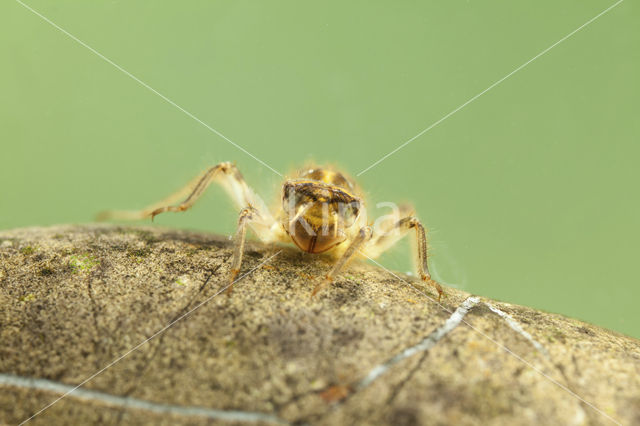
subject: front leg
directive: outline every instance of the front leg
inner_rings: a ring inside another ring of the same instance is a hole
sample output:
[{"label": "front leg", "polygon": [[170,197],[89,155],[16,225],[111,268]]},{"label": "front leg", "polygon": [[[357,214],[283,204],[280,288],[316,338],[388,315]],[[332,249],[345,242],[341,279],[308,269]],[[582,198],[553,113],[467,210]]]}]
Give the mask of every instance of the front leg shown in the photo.
[{"label": "front leg", "polygon": [[[176,193],[161,201],[138,211],[105,211],[98,217],[102,219],[136,220],[155,216],[165,212],[183,212],[192,207],[210,185],[215,182],[221,185],[232,199],[234,205],[241,210],[239,214],[238,225],[234,240],[235,244],[232,262],[230,282],[232,285],[240,270],[247,228],[249,225],[260,240],[267,243],[282,240],[284,237],[281,228],[262,200],[247,184],[238,169],[231,163],[225,162],[209,168]],[[180,199],[184,200],[180,203],[174,206]],[[227,292],[231,291],[231,284]]]},{"label": "front leg", "polygon": [[440,284],[431,278],[428,267],[427,241],[425,228],[418,219],[414,217],[402,219],[398,225],[401,228],[405,227],[408,229],[416,229],[417,249],[417,261],[418,271],[422,280],[431,285],[438,291],[438,300],[439,302],[444,292]]},{"label": "front leg", "polygon": [[239,274],[243,256],[245,243],[247,225],[252,221],[256,221],[259,216],[259,212],[252,206],[245,207],[240,213],[238,220],[238,226],[234,238],[234,246],[229,286],[227,290],[227,295],[231,294],[234,282],[238,274]]},{"label": "front leg", "polygon": [[[228,162],[223,162],[206,170],[177,192],[159,202],[137,211],[106,211],[97,216],[99,220],[113,219],[118,220],[137,220],[147,218],[153,218],[157,215],[166,212],[183,212],[190,209],[212,183],[219,183],[230,197],[235,207],[240,210],[250,205],[256,211],[255,218],[251,223],[251,228],[262,242],[272,242],[284,238],[279,234],[280,228],[264,202],[247,184],[236,166]],[[183,201],[175,205],[181,198]]]},{"label": "front leg", "polygon": [[428,267],[427,240],[425,228],[415,216],[410,215],[401,218],[390,225],[384,226],[374,236],[364,251],[365,255],[372,258],[376,257],[389,248],[408,233],[410,230],[414,229],[416,233],[417,252],[416,255],[416,267],[421,280],[433,286],[438,291],[438,300],[439,302],[444,292],[440,284],[431,278]]},{"label": "front leg", "polygon": [[342,270],[349,260],[351,260],[354,256],[372,237],[372,230],[370,226],[365,226],[360,229],[356,237],[352,241],[346,250],[334,265],[321,282],[317,284],[312,293],[312,297],[320,290],[332,282],[334,277]]}]

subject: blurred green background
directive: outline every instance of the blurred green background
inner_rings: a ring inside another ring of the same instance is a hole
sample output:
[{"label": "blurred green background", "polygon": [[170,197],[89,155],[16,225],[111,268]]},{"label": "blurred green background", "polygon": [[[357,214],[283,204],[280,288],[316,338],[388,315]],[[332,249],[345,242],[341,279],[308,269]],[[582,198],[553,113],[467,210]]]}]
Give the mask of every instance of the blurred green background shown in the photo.
[{"label": "blurred green background", "polygon": [[[30,0],[27,4],[283,174],[307,160],[336,163],[354,175],[613,4],[609,1],[550,1],[256,2],[56,1]],[[640,337],[638,261],[640,234],[639,170],[640,16],[638,3],[627,0],[360,177],[374,215],[389,213],[374,207],[380,201],[411,201],[430,230],[431,266],[437,279],[474,293],[557,312]],[[96,212],[105,208],[138,208],[165,197],[208,166],[224,160],[236,161],[246,178],[266,200],[277,193],[281,179],[277,175],[15,1],[0,3],[0,141],[0,229],[63,223],[91,222]],[[157,217],[157,225],[231,234],[237,215],[219,188],[213,188],[190,213]],[[405,272],[411,268],[407,242],[382,258],[384,266]]]}]

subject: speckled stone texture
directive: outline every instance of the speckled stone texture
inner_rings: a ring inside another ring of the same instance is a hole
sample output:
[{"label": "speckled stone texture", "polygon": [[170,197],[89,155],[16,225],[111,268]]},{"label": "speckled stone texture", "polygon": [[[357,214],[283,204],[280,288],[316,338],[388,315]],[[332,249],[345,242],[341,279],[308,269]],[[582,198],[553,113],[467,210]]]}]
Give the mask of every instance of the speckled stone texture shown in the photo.
[{"label": "speckled stone texture", "polygon": [[[293,249],[248,243],[241,279],[230,297],[220,292],[228,283],[231,248],[227,239],[207,234],[162,229],[88,225],[22,229],[0,232],[0,423],[18,424],[61,396],[62,392],[7,383],[7,377],[34,378],[75,386],[151,336],[155,336],[81,387],[105,395],[130,397],[131,405],[72,393],[34,417],[28,424],[243,424],[245,420],[179,410],[175,406],[272,416],[256,421],[322,425],[349,424],[435,425],[602,424],[640,424],[640,341],[559,315],[480,298],[458,325],[440,335],[438,331],[470,295],[450,288],[439,306],[433,299],[433,290],[402,274],[396,277],[379,268],[355,261],[333,287],[310,299],[314,281],[330,267],[327,259]],[[391,365],[388,360],[426,339],[432,344]],[[382,373],[368,386],[359,385],[377,367]],[[167,408],[164,413],[138,406],[140,401]]]}]

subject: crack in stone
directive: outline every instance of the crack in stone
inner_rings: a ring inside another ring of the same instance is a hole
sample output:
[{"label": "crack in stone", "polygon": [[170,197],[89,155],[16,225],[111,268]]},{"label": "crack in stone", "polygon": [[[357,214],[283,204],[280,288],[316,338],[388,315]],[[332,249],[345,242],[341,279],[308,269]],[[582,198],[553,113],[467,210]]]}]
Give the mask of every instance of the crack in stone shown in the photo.
[{"label": "crack in stone", "polygon": [[[366,376],[348,387],[350,392],[342,399],[334,404],[330,411],[344,404],[350,398],[362,390],[370,386],[373,382],[386,373],[394,366],[404,360],[418,353],[422,352],[426,355],[430,349],[460,325],[466,315],[476,306],[480,303],[480,298],[473,296],[464,300],[461,304],[450,316],[444,323],[415,345],[405,349],[386,361],[372,368]],[[318,417],[326,416],[328,411]],[[408,381],[408,377],[404,382]]]},{"label": "crack in stone", "polygon": [[405,386],[413,377],[416,373],[421,367],[423,363],[428,356],[429,352],[425,351],[422,355],[418,361],[401,382],[396,385],[393,389],[390,394],[385,405],[389,405],[393,402],[400,392]]},{"label": "crack in stone", "polygon": [[[128,397],[138,389],[141,379],[144,375],[157,355],[165,337],[166,333],[163,333],[149,350],[152,351],[150,356],[148,356],[145,363],[137,372],[135,378],[131,381],[132,383],[130,387],[123,392],[123,397]],[[218,264],[210,273],[201,285],[197,291],[182,308],[181,307],[169,322],[173,322],[185,313],[202,292],[211,279],[222,266],[228,261],[231,256],[227,256],[227,258]],[[126,407],[122,407],[119,413],[116,421],[116,425],[120,425],[124,417]]]},{"label": "crack in stone", "polygon": [[490,310],[502,318],[508,325],[512,329],[522,336],[527,340],[541,353],[548,359],[550,359],[550,356],[547,350],[526,331],[522,328],[520,324],[514,319],[510,315],[489,303],[485,300],[483,300],[483,304],[487,306]]},{"label": "crack in stone", "polygon": [[377,379],[388,371],[392,367],[405,359],[410,357],[417,353],[427,351],[437,344],[443,338],[456,328],[462,321],[469,311],[479,303],[479,297],[470,297],[465,300],[442,325],[417,344],[408,348],[381,364],[375,367],[362,379],[356,383],[353,387],[356,392],[361,390],[367,387]]},{"label": "crack in stone", "polygon": [[98,391],[79,388],[59,382],[43,379],[26,377],[8,374],[0,373],[0,385],[39,390],[61,394],[72,391],[72,397],[82,400],[101,403],[112,406],[121,407],[128,409],[137,409],[149,411],[161,414],[168,414],[180,416],[187,416],[202,417],[215,420],[242,422],[263,422],[281,424],[291,424],[285,420],[273,415],[257,412],[233,410],[221,410],[198,406],[184,406],[172,404],[159,403],[146,400],[120,396]]},{"label": "crack in stone", "polygon": [[[537,350],[541,353],[551,366],[551,367],[559,372],[564,381],[567,388],[571,391],[577,394],[576,390],[578,388],[568,376],[564,367],[560,364],[553,363],[550,355],[546,348],[531,336],[531,334],[524,330],[520,324],[515,319],[505,312],[494,306],[485,300],[483,300],[483,304],[487,306],[491,311],[499,316],[506,322],[508,326],[531,343],[534,347]],[[583,416],[587,416],[591,422],[595,424],[595,419],[592,413],[588,409],[586,411],[587,405],[584,401],[580,400],[578,402],[578,406]]]},{"label": "crack in stone", "polygon": [[[563,365],[559,363],[555,365],[552,361],[551,363],[559,372],[563,378],[565,382],[568,389],[577,394],[576,389],[580,389],[569,377]],[[581,399],[578,403],[578,407],[581,411],[581,415],[588,418],[590,424],[598,424],[597,419],[592,411],[587,409],[588,405]],[[572,361],[574,365],[574,370],[579,371],[576,358],[574,354],[572,354]]]},{"label": "crack in stone", "polygon": [[350,386],[351,392],[341,401],[336,405],[342,405],[347,399],[369,386],[376,380],[387,372],[394,366],[404,360],[422,351],[422,357],[399,384],[392,391],[387,403],[392,402],[402,389],[406,385],[419,369],[421,365],[428,355],[428,351],[463,322],[466,315],[475,307],[481,303],[486,305],[490,310],[504,320],[509,327],[527,340],[548,360],[550,360],[547,350],[527,332],[510,315],[485,301],[481,302],[479,297],[472,296],[466,299],[462,303],[443,324],[417,344],[403,350],[383,363],[376,366],[363,378]]},{"label": "crack in stone", "polygon": [[[376,380],[387,372],[394,366],[404,360],[418,353],[423,352],[425,357],[429,350],[458,326],[463,321],[465,316],[480,302],[479,298],[474,296],[466,298],[461,304],[450,316],[444,323],[417,344],[405,349],[386,361],[376,366],[363,378],[348,387],[349,393],[342,399],[333,404],[329,411],[314,417],[321,418],[326,416],[332,411],[345,404],[347,400],[362,390],[369,386]],[[409,381],[411,375],[418,369],[415,366],[412,370],[399,386],[397,386],[394,392],[399,394],[400,388]],[[416,364],[419,366],[423,358]]]},{"label": "crack in stone", "polygon": [[[166,335],[164,332],[158,339],[153,348],[149,349],[152,353],[146,360],[145,364],[140,368],[134,380],[132,380],[132,386],[124,392],[123,396],[128,396],[136,390],[140,383],[140,379],[144,375],[155,358],[161,346]],[[228,258],[216,266],[210,273],[198,290],[194,296],[190,298],[188,302],[181,308],[177,312],[168,323],[176,321],[179,317],[189,310],[189,308],[202,292],[211,279],[221,267],[223,265],[227,262],[230,256]]]}]

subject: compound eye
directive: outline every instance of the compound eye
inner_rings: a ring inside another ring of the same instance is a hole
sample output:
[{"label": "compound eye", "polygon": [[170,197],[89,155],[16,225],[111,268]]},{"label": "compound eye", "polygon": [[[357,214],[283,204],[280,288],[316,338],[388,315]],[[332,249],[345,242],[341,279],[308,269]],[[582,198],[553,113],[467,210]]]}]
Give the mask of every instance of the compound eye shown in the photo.
[{"label": "compound eye", "polygon": [[291,205],[295,205],[298,201],[298,197],[296,193],[296,192],[292,186],[285,186],[283,189],[283,194],[282,198],[283,206],[285,209],[291,206]]},{"label": "compound eye", "polygon": [[352,202],[350,203],[341,205],[342,215],[344,222],[344,227],[348,227],[352,226],[355,222],[360,212],[360,202]]},{"label": "compound eye", "polygon": [[306,197],[298,191],[297,191],[292,187],[284,190],[282,201],[282,206],[283,210],[288,217],[293,217],[297,215],[301,210],[301,209],[306,210],[311,206],[306,199]]}]

